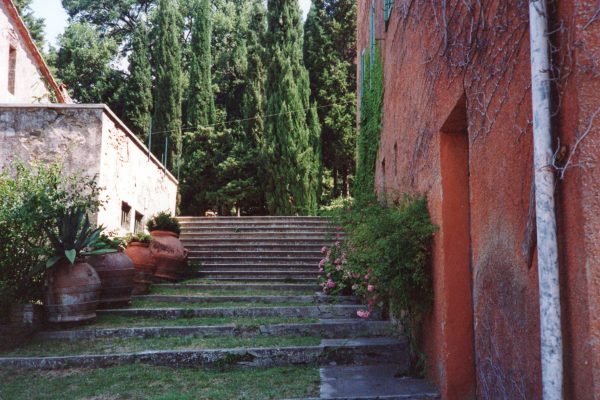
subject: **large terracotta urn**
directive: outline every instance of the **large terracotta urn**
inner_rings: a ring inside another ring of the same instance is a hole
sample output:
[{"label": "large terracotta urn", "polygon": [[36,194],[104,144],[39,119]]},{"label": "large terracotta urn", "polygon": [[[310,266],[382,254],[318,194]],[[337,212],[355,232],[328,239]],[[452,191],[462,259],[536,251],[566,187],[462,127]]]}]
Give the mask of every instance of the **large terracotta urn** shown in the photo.
[{"label": "large terracotta urn", "polygon": [[51,323],[82,323],[95,321],[96,311],[99,301],[101,288],[101,281],[95,269],[89,264],[77,259],[74,265],[63,259],[49,270],[46,277],[46,287],[45,306],[47,321]]},{"label": "large terracotta urn", "polygon": [[124,253],[133,261],[135,270],[134,277],[134,284],[133,295],[139,295],[148,293],[150,285],[152,284],[154,274],[156,270],[156,265],[153,257],[150,251],[149,244],[140,242],[130,242]]},{"label": "large terracotta urn", "polygon": [[177,234],[169,231],[150,231],[153,240],[150,245],[150,249],[156,265],[156,270],[154,276],[160,279],[171,281],[176,281],[180,279],[184,276],[185,270],[187,263],[188,250],[184,248]]},{"label": "large terracotta urn", "polygon": [[102,286],[101,288],[100,301],[98,308],[104,309],[109,308],[117,308],[126,306],[130,304],[131,296],[133,290],[135,269],[133,261],[122,250],[117,252],[91,256],[86,258],[86,262],[93,266],[100,278]]}]

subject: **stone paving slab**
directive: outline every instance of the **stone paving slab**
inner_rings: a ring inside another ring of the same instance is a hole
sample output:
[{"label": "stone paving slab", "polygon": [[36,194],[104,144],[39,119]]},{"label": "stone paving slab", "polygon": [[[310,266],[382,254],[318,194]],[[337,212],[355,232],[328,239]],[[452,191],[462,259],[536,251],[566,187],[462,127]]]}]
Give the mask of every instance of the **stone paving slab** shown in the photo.
[{"label": "stone paving slab", "polygon": [[[132,317],[144,317],[168,319],[206,317],[273,317],[277,316],[284,317],[317,318],[331,319],[348,318],[357,318],[356,312],[363,309],[363,306],[351,305],[321,305],[319,306],[300,306],[278,307],[256,307],[234,308],[217,307],[211,308],[138,308],[120,309],[98,310],[97,315],[114,315]],[[380,316],[375,315],[370,319],[375,320],[380,319]]]},{"label": "stone paving slab", "polygon": [[402,376],[403,368],[396,364],[382,364],[378,365],[340,366],[328,366],[320,369],[321,385],[320,395],[321,399],[408,399],[412,400],[431,399],[439,399],[439,393],[430,383],[423,379],[415,379]]},{"label": "stone paving slab", "polygon": [[214,336],[239,336],[243,337],[260,336],[319,336],[327,338],[336,338],[352,336],[382,336],[390,333],[391,323],[387,321],[360,321],[344,320],[336,323],[322,323],[282,324],[262,325],[258,327],[237,327],[234,323],[217,326],[188,326],[154,327],[126,327],[77,330],[49,331],[36,333],[36,338],[40,340],[62,340],[73,341],[103,338],[115,338],[185,336],[205,337]]},{"label": "stone paving slab", "polygon": [[180,350],[148,351],[132,353],[101,355],[64,356],[56,357],[6,357],[0,358],[0,369],[28,369],[49,370],[69,368],[95,368],[138,363],[162,366],[181,367],[221,367],[229,365],[234,365],[250,367],[268,367],[288,365],[322,365],[330,363],[336,363],[351,364],[357,362],[368,364],[379,363],[390,355],[406,353],[406,342],[391,339],[370,343],[365,339],[363,343],[343,344],[334,347],[328,346],[303,346],[272,348],[244,348],[201,350]]},{"label": "stone paving slab", "polygon": [[[243,291],[264,290],[273,290],[274,288],[273,284],[260,284],[254,283],[254,284],[224,283],[212,283],[208,284],[161,284],[153,285],[153,287],[161,288],[178,289],[211,290]],[[312,290],[316,291],[320,289],[318,285],[314,284],[298,284],[282,283],[276,287],[284,291],[292,291],[297,290],[299,291]]]},{"label": "stone paving slab", "polygon": [[286,295],[244,296],[206,296],[184,295],[153,295],[131,296],[135,300],[142,300],[162,302],[179,302],[183,304],[206,303],[233,302],[256,303],[310,303],[310,302],[326,304],[357,304],[357,298],[353,296],[325,296],[317,294],[315,295],[306,295],[302,296]]}]

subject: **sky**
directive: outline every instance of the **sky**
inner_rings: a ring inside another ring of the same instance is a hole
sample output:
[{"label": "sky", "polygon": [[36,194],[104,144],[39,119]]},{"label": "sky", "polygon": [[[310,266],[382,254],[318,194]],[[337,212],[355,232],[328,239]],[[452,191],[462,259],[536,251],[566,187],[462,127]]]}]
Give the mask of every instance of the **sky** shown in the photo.
[{"label": "sky", "polygon": [[[62,34],[67,24],[67,19],[68,17],[61,4],[61,0],[33,0],[32,8],[36,16],[44,18],[46,24],[45,31],[47,40],[50,44],[55,45],[58,35]],[[299,0],[300,6],[305,17],[311,5],[311,0]]]}]

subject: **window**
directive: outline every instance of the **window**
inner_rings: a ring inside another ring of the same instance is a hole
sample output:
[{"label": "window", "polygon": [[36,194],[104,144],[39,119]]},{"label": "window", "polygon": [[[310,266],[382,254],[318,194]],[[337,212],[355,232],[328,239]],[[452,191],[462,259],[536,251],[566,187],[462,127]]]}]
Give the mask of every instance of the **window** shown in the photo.
[{"label": "window", "polygon": [[[369,34],[370,56],[370,60],[372,60],[374,56],[375,40],[375,2],[376,1],[372,0],[369,17]],[[374,64],[371,61],[370,65]]]},{"label": "window", "polygon": [[360,62],[360,99],[362,100],[364,90],[365,66],[365,49],[363,49],[361,53]]},{"label": "window", "polygon": [[122,202],[121,213],[121,227],[124,229],[129,230],[130,228],[131,207],[126,202]]},{"label": "window", "polygon": [[140,213],[139,212],[135,212],[135,216],[134,231],[136,233],[143,233],[144,231],[144,227],[143,220],[144,216]]},{"label": "window", "polygon": [[8,70],[8,90],[11,94],[15,95],[16,79],[16,68],[17,52],[15,47],[11,46],[9,48],[9,52],[8,63],[9,61]]},{"label": "window", "polygon": [[384,7],[384,19],[386,23],[386,30],[387,28],[387,23],[389,20],[393,7],[394,0],[385,0]]}]

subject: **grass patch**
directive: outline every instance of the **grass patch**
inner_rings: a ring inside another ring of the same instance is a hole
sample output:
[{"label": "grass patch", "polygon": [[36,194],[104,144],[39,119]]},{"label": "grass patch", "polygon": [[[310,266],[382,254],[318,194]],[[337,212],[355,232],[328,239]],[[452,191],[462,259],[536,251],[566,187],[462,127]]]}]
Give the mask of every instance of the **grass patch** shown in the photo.
[{"label": "grass patch", "polygon": [[319,374],[318,368],[310,367],[284,367],[264,369],[235,369],[224,372],[191,368],[177,369],[152,366],[129,365],[120,367],[92,370],[72,370],[47,372],[27,371],[0,371],[0,398],[15,400],[90,399],[176,400],[208,399],[212,400],[237,399],[256,400],[309,397],[318,396]]},{"label": "grass patch", "polygon": [[201,290],[183,287],[181,288],[172,288],[152,287],[150,294],[171,295],[182,295],[207,296],[311,296],[315,294],[316,290],[301,291],[283,290],[253,290],[243,291],[221,290]]},{"label": "grass patch", "polygon": [[109,354],[135,352],[150,350],[196,350],[222,348],[253,347],[274,347],[307,346],[319,345],[321,339],[317,337],[257,337],[249,338],[227,337],[199,338],[193,337],[164,337],[160,338],[113,338],[88,340],[72,342],[60,340],[40,340],[34,339],[28,343],[16,349],[0,354],[4,356],[23,356],[27,357],[42,356]]},{"label": "grass patch", "polygon": [[194,318],[163,319],[157,318],[132,317],[112,315],[104,315],[98,317],[97,322],[92,325],[82,326],[76,329],[91,329],[104,328],[127,327],[147,327],[151,326],[155,327],[168,326],[211,326],[233,324],[240,327],[257,327],[261,325],[265,325],[289,323],[315,323],[319,321],[317,318],[296,318],[274,317],[216,317]]},{"label": "grass patch", "polygon": [[291,302],[269,303],[236,302],[209,302],[203,303],[199,302],[193,303],[180,302],[176,301],[167,302],[148,300],[133,300],[131,307],[134,308],[181,308],[187,309],[202,308],[237,308],[260,307],[282,307],[305,306],[314,306],[314,303],[310,302]]}]

